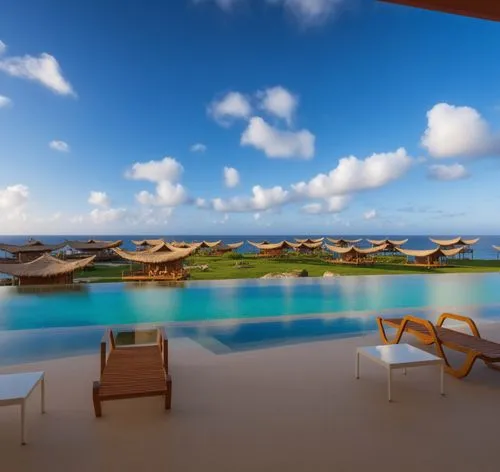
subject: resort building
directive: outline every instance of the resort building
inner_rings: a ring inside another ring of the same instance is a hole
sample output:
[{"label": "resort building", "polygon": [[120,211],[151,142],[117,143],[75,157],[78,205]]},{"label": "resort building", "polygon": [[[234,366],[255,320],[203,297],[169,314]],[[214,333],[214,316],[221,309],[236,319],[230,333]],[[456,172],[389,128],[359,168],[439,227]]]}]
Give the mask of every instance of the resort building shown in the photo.
[{"label": "resort building", "polygon": [[218,256],[220,256],[226,253],[233,252],[243,246],[244,242],[242,241],[240,242],[226,244],[228,245],[221,244],[217,246],[211,250],[211,255]]},{"label": "resort building", "polygon": [[304,242],[306,241],[298,243],[295,245],[295,250],[300,253],[305,254],[310,254],[321,249],[323,245],[323,241],[311,242]]},{"label": "resort building", "polygon": [[349,264],[362,265],[373,264],[375,261],[373,257],[376,254],[385,250],[386,249],[385,245],[362,249],[355,246],[349,246],[345,247],[326,244],[326,248],[337,255],[338,258],[333,261],[337,262]]},{"label": "resort building", "polygon": [[315,243],[321,243],[324,241],[324,237],[315,239],[308,238],[304,239],[294,238],[296,242],[301,243],[310,243],[308,244]]},{"label": "resort building", "polygon": [[392,240],[388,239],[378,240],[367,239],[368,243],[369,243],[374,247],[385,245],[386,249],[382,252],[390,253],[394,253],[398,247],[400,247],[408,242],[408,239],[400,240]]},{"label": "resort building", "polygon": [[362,240],[361,238],[352,240],[348,239],[342,239],[344,238],[337,239],[327,238],[328,240],[336,246],[340,247],[344,247],[357,246]]},{"label": "resort building", "polygon": [[115,259],[116,255],[111,249],[119,247],[123,244],[123,240],[107,241],[90,239],[86,241],[66,241],[66,246],[67,246],[76,251],[76,255],[82,257],[94,255],[96,261],[105,261]]},{"label": "resort building", "polygon": [[442,249],[447,250],[457,248],[459,247],[463,249],[459,253],[463,259],[466,254],[470,254],[473,259],[473,249],[471,246],[477,243],[480,238],[470,239],[464,239],[460,237],[455,238],[443,240],[441,239],[429,238],[431,242],[435,243]]},{"label": "resort building", "polygon": [[125,271],[122,275],[122,280],[135,281],[163,281],[182,280],[187,278],[188,274],[184,267],[183,261],[192,254],[196,248],[192,247],[185,249],[179,249],[167,243],[164,242],[152,248],[141,251],[127,251],[117,248],[112,249],[115,253],[132,264],[140,264],[140,268],[136,270],[132,267],[129,271]]},{"label": "resort building", "polygon": [[74,261],[64,261],[47,254],[43,254],[36,259],[29,262],[13,263],[6,263],[0,264],[0,273],[6,274],[13,277],[13,285],[54,285],[69,284],[73,283],[74,272],[87,266],[93,262],[95,256],[91,256],[86,258]]},{"label": "resort building", "polygon": [[297,244],[292,243],[285,240],[277,243],[266,243],[268,242],[259,243],[248,241],[249,244],[259,249],[259,256],[264,257],[279,257],[283,255],[288,251],[293,250],[297,248]]},{"label": "resort building", "polygon": [[13,255],[18,262],[29,262],[34,260],[45,254],[49,254],[60,249],[66,245],[65,243],[50,245],[45,244],[37,240],[31,240],[26,244],[22,245],[0,244],[0,250]]},{"label": "resort building", "polygon": [[[397,251],[407,256],[408,262],[418,266],[423,266],[428,268],[435,267],[440,267],[447,264],[447,258],[453,257],[463,251],[463,247],[461,247],[450,249],[443,249],[440,247],[428,250],[414,250],[397,248]],[[414,262],[410,262],[409,258],[412,258]]]}]

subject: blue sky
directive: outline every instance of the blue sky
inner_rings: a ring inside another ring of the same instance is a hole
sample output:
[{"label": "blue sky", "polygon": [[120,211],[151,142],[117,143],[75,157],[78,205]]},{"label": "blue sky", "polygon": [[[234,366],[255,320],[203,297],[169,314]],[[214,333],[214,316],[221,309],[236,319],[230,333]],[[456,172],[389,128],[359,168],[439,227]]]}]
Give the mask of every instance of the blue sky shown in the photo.
[{"label": "blue sky", "polygon": [[0,21],[0,234],[110,234],[123,233],[168,234],[362,233],[371,234],[500,234],[499,204],[500,110],[500,24],[379,3],[371,0],[89,0],[85,2],[5,0]]}]

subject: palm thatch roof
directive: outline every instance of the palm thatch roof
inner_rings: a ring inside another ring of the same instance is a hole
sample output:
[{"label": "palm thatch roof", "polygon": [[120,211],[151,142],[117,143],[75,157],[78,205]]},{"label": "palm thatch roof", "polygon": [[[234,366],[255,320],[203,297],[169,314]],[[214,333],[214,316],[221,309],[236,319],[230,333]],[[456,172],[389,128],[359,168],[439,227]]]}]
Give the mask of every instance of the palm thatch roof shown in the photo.
[{"label": "palm thatch roof", "polygon": [[304,239],[294,238],[298,243],[314,243],[323,242],[325,238],[323,237],[321,238],[314,239],[308,238]]},{"label": "palm thatch roof", "polygon": [[162,244],[154,247],[148,250],[140,251],[128,251],[117,248],[113,248],[114,252],[124,259],[134,262],[148,264],[159,264],[178,261],[183,259],[191,255],[195,251],[196,247],[191,247],[186,249],[174,248],[171,250],[165,250],[168,246],[173,247],[163,242]]},{"label": "palm thatch roof", "polygon": [[337,246],[333,246],[326,243],[326,248],[333,252],[340,254],[347,254],[351,252],[363,255],[367,255],[374,254],[378,252],[383,251],[388,246],[382,245],[370,248],[359,248],[355,246],[349,246],[345,247]]},{"label": "palm thatch roof", "polygon": [[81,251],[97,251],[109,249],[121,246],[123,242],[122,240],[109,241],[88,239],[90,240],[84,241],[66,241],[66,245],[76,250]]},{"label": "palm thatch roof", "polygon": [[24,245],[0,244],[0,250],[8,252],[12,254],[30,252],[51,252],[60,249],[66,245],[66,243],[63,243],[52,245],[43,244],[42,242],[33,240]]},{"label": "palm thatch roof", "polygon": [[137,246],[156,246],[165,241],[162,239],[145,239],[143,240],[132,240],[132,243]]},{"label": "palm thatch roof", "polygon": [[234,250],[240,248],[244,243],[242,240],[241,242],[233,243],[231,243],[227,244],[227,247]]},{"label": "palm thatch roof", "polygon": [[442,249],[441,247],[437,247],[429,250],[414,250],[408,249],[396,248],[399,252],[407,256],[414,257],[451,257],[456,255],[463,251],[463,247],[460,247],[452,249]]},{"label": "palm thatch roof", "polygon": [[64,261],[56,258],[48,254],[43,254],[42,256],[32,261],[24,263],[16,263],[0,264],[0,273],[7,274],[16,277],[37,277],[44,278],[53,277],[73,272],[86,266],[94,260],[95,256],[92,256],[74,261]]},{"label": "palm thatch roof", "polygon": [[328,237],[327,239],[331,242],[336,245],[346,244],[350,244],[351,245],[356,244],[362,241],[362,238],[353,240],[340,238],[341,239],[333,239]]},{"label": "palm thatch roof", "polygon": [[302,241],[304,242],[297,243],[295,246],[296,249],[302,249],[306,248],[307,249],[311,249],[311,250],[320,248],[323,244],[323,241],[311,242]]},{"label": "palm thatch roof", "polygon": [[298,245],[294,243],[289,242],[285,240],[282,241],[277,243],[258,243],[250,241],[248,241],[249,244],[259,249],[260,250],[270,250],[289,249],[293,249],[298,247]]},{"label": "palm thatch roof", "polygon": [[378,240],[367,239],[368,242],[373,245],[377,246],[385,244],[393,246],[400,246],[408,242],[408,239],[400,240],[392,240],[388,239]]},{"label": "palm thatch roof", "polygon": [[456,238],[444,240],[439,239],[429,238],[432,242],[440,246],[446,247],[458,245],[462,245],[469,246],[475,244],[479,241],[480,238],[471,239],[467,240],[462,238],[463,237],[458,237]]},{"label": "palm thatch roof", "polygon": [[183,241],[179,242],[177,241],[173,241],[169,244],[177,248],[185,249],[192,248],[197,249],[201,247],[202,243],[190,242]]},{"label": "palm thatch roof", "polygon": [[200,243],[194,243],[200,245],[197,247],[202,248],[214,248],[218,246],[222,243],[222,239],[217,241],[212,242],[208,241],[203,241]]}]

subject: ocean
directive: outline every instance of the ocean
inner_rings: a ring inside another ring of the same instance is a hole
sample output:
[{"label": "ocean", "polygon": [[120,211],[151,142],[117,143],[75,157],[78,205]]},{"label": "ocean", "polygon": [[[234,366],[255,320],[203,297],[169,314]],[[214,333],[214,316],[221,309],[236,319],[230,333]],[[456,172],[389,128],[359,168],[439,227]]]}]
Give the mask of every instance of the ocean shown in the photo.
[{"label": "ocean", "polygon": [[[136,249],[131,240],[163,238],[167,240],[186,241],[216,241],[220,239],[225,243],[244,241],[245,243],[238,252],[256,252],[255,248],[247,243],[248,240],[259,242],[265,240],[272,242],[277,242],[285,239],[293,242],[295,238],[319,238],[326,235],[267,235],[185,235],[166,235],[156,234],[147,236],[143,235],[30,235],[0,236],[0,243],[25,244],[30,237],[48,244],[55,244],[67,240],[86,240],[90,239],[113,240],[123,240],[123,248],[129,250]],[[347,239],[364,239],[362,245],[369,246],[365,239],[392,239],[399,240],[409,238],[404,247],[408,249],[430,249],[436,246],[430,241],[428,236],[396,235],[346,235],[338,236],[334,234],[328,236],[335,238],[341,237]],[[474,251],[473,255],[475,259],[496,259],[498,252],[491,246],[496,245],[500,246],[500,236],[491,236],[465,235],[463,239],[481,238],[473,247]],[[455,236],[433,236],[435,238],[450,239]]]}]

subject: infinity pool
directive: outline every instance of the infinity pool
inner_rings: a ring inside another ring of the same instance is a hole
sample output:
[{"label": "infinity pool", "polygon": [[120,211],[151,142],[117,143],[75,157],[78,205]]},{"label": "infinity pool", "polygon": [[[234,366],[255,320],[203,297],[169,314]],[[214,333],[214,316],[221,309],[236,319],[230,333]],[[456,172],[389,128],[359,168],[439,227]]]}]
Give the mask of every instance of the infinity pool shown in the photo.
[{"label": "infinity pool", "polygon": [[169,336],[191,338],[216,353],[255,348],[305,340],[361,334],[375,329],[375,314],[403,315],[411,313],[433,319],[446,310],[471,316],[478,321],[500,320],[500,274],[467,274],[341,277],[325,279],[309,279],[270,281],[257,280],[206,282],[187,282],[179,286],[116,284],[83,285],[72,291],[36,291],[25,288],[0,287],[0,364],[95,351],[104,326],[149,324],[162,323],[168,326]]}]

